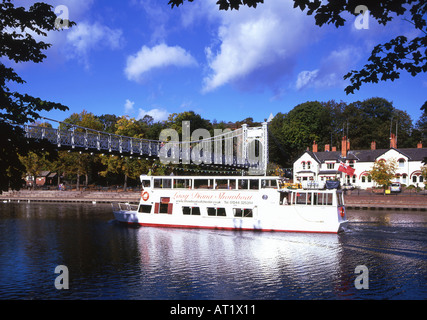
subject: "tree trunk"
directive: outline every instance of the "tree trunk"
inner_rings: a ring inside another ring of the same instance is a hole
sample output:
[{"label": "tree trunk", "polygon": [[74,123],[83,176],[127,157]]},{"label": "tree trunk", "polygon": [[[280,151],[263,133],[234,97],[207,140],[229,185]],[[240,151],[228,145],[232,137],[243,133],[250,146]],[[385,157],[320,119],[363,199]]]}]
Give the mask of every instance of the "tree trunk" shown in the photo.
[{"label": "tree trunk", "polygon": [[79,191],[80,185],[79,181],[80,179],[80,172],[77,172],[77,178],[76,187],[77,191]]},{"label": "tree trunk", "polygon": [[126,173],[125,175],[124,182],[124,191],[126,191],[127,187],[127,181],[128,177]]}]

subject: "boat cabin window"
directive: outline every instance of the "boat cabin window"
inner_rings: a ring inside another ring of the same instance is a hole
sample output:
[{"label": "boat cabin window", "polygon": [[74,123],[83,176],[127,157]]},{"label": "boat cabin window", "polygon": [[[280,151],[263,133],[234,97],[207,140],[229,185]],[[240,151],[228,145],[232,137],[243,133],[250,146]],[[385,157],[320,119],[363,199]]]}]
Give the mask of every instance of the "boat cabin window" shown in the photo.
[{"label": "boat cabin window", "polygon": [[252,209],[251,209],[233,208],[234,217],[253,217],[253,213]]},{"label": "boat cabin window", "polygon": [[248,189],[248,184],[249,186],[248,179],[238,179],[238,188],[239,190],[244,189]]},{"label": "boat cabin window", "polygon": [[160,213],[161,214],[172,214],[173,203],[155,203],[154,213],[156,214]]},{"label": "boat cabin window", "polygon": [[213,188],[214,182],[213,184],[213,179],[194,179],[194,189],[213,189]]},{"label": "boat cabin window", "polygon": [[228,179],[216,179],[215,182],[215,189],[228,189]]},{"label": "boat cabin window", "polygon": [[280,192],[280,198],[279,203],[282,205],[290,205],[292,200],[292,193],[290,192]]},{"label": "boat cabin window", "polygon": [[277,188],[277,180],[275,179],[262,179],[261,182],[261,188]]},{"label": "boat cabin window", "polygon": [[332,205],[332,201],[333,195],[332,193],[318,193],[314,192],[313,195],[313,204],[316,205]]},{"label": "boat cabin window", "polygon": [[302,205],[310,205],[311,203],[311,193],[303,192],[298,192],[297,194],[296,192],[295,203],[295,204]]},{"label": "boat cabin window", "polygon": [[142,188],[150,188],[151,184],[150,185],[150,180],[141,180]]},{"label": "boat cabin window", "polygon": [[140,205],[138,211],[138,212],[143,213],[151,213],[151,211],[152,205]]},{"label": "boat cabin window", "polygon": [[154,178],[154,188],[171,188],[171,185],[172,179],[166,178],[168,179],[162,178]]},{"label": "boat cabin window", "polygon": [[174,179],[174,188],[180,188],[187,189],[191,189],[192,184],[191,183],[191,179]]},{"label": "boat cabin window", "polygon": [[337,191],[337,196],[338,206],[343,206],[344,204],[343,198],[343,194],[340,192],[339,194]]},{"label": "boat cabin window", "polygon": [[226,216],[226,213],[225,208],[220,208],[208,207],[207,210],[208,216]]},{"label": "boat cabin window", "polygon": [[200,208],[198,207],[182,207],[183,213],[185,215],[200,215]]},{"label": "boat cabin window", "polygon": [[250,179],[249,181],[249,185],[250,189],[257,189],[255,190],[259,189],[259,180],[257,179]]},{"label": "boat cabin window", "polygon": [[313,192],[300,192],[300,191],[295,193],[295,198],[294,203],[298,205],[332,205],[333,203],[333,194],[331,193]]},{"label": "boat cabin window", "polygon": [[235,189],[236,185],[236,179],[215,179],[215,189]]}]

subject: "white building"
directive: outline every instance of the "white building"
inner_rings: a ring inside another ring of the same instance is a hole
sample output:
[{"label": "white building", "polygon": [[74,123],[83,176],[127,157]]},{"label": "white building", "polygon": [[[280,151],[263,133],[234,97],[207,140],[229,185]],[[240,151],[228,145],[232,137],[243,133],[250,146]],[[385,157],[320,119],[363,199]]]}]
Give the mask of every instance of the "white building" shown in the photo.
[{"label": "white building", "polygon": [[[364,189],[374,187],[375,183],[370,178],[369,173],[375,161],[380,159],[397,161],[398,165],[394,182],[399,182],[408,186],[413,185],[422,187],[424,185],[421,170],[424,158],[427,158],[427,148],[423,148],[421,143],[418,143],[417,148],[397,148],[397,143],[395,135],[391,135],[389,149],[376,149],[376,144],[372,141],[370,150],[350,150],[350,144],[346,137],[343,137],[341,151],[337,151],[335,147],[330,152],[330,146],[325,144],[325,151],[319,151],[316,142],[314,142],[312,151],[307,150],[294,162],[293,167],[294,182],[301,182],[309,180],[318,181],[323,181],[331,179],[339,179],[342,183],[350,184]],[[354,175],[350,176],[338,170],[341,161],[355,169]]]}]

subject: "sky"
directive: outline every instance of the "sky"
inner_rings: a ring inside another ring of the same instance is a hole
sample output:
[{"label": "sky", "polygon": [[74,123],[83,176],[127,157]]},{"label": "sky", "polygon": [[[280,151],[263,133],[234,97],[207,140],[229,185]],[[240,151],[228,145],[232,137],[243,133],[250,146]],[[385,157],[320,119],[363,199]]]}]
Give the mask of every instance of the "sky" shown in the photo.
[{"label": "sky", "polygon": [[[71,28],[50,32],[46,38],[36,38],[52,44],[46,52],[47,58],[41,63],[8,63],[27,83],[23,85],[11,85],[13,89],[47,100],[61,103],[69,107],[68,111],[43,112],[42,116],[62,121],[73,113],[79,113],[85,110],[96,115],[108,114],[125,115],[138,119],[149,113],[156,121],[166,120],[169,114],[192,110],[208,120],[232,122],[251,117],[256,121],[263,121],[273,114],[289,112],[294,106],[307,101],[343,101],[348,103],[373,97],[382,97],[393,102],[394,107],[407,111],[415,123],[421,115],[420,108],[427,99],[427,76],[423,74],[413,77],[403,72],[399,80],[364,85],[353,94],[346,95],[344,89],[349,82],[343,80],[343,75],[353,69],[358,70],[366,63],[375,44],[384,43],[401,34],[411,38],[419,35],[409,23],[398,17],[386,26],[381,26],[372,18],[367,17],[364,29],[356,28],[356,17],[348,14],[345,26],[338,29],[331,25],[316,27],[314,17],[293,8],[293,0],[267,0],[256,8],[241,7],[239,11],[219,11],[215,0],[197,0],[171,9],[167,0],[56,0],[46,2],[56,8],[58,16],[68,18],[78,24]],[[14,0],[15,5],[28,6],[29,0]]]}]

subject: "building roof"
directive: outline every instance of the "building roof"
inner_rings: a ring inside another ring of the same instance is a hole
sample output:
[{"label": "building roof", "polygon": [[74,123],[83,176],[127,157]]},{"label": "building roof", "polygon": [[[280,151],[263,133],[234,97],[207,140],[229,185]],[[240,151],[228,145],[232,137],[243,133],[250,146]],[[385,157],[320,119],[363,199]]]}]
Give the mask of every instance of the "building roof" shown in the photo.
[{"label": "building roof", "polygon": [[326,161],[355,160],[359,162],[373,162],[377,159],[383,154],[387,152],[392,149],[395,150],[408,158],[409,161],[421,161],[425,158],[427,158],[427,148],[392,148],[388,149],[362,150],[349,150],[346,158],[342,158],[341,151],[330,151],[314,152],[307,150],[306,152],[314,159],[319,163],[323,163]]},{"label": "building roof", "polygon": [[40,171],[40,174],[39,172],[38,177],[47,177],[49,175],[50,171]]},{"label": "building roof", "polygon": [[348,152],[358,158],[357,160],[361,162],[373,162],[383,154],[387,152],[392,149],[395,150],[408,158],[409,161],[422,161],[427,155],[427,148],[403,148],[397,149],[392,148],[388,149],[364,150],[353,150]]}]

